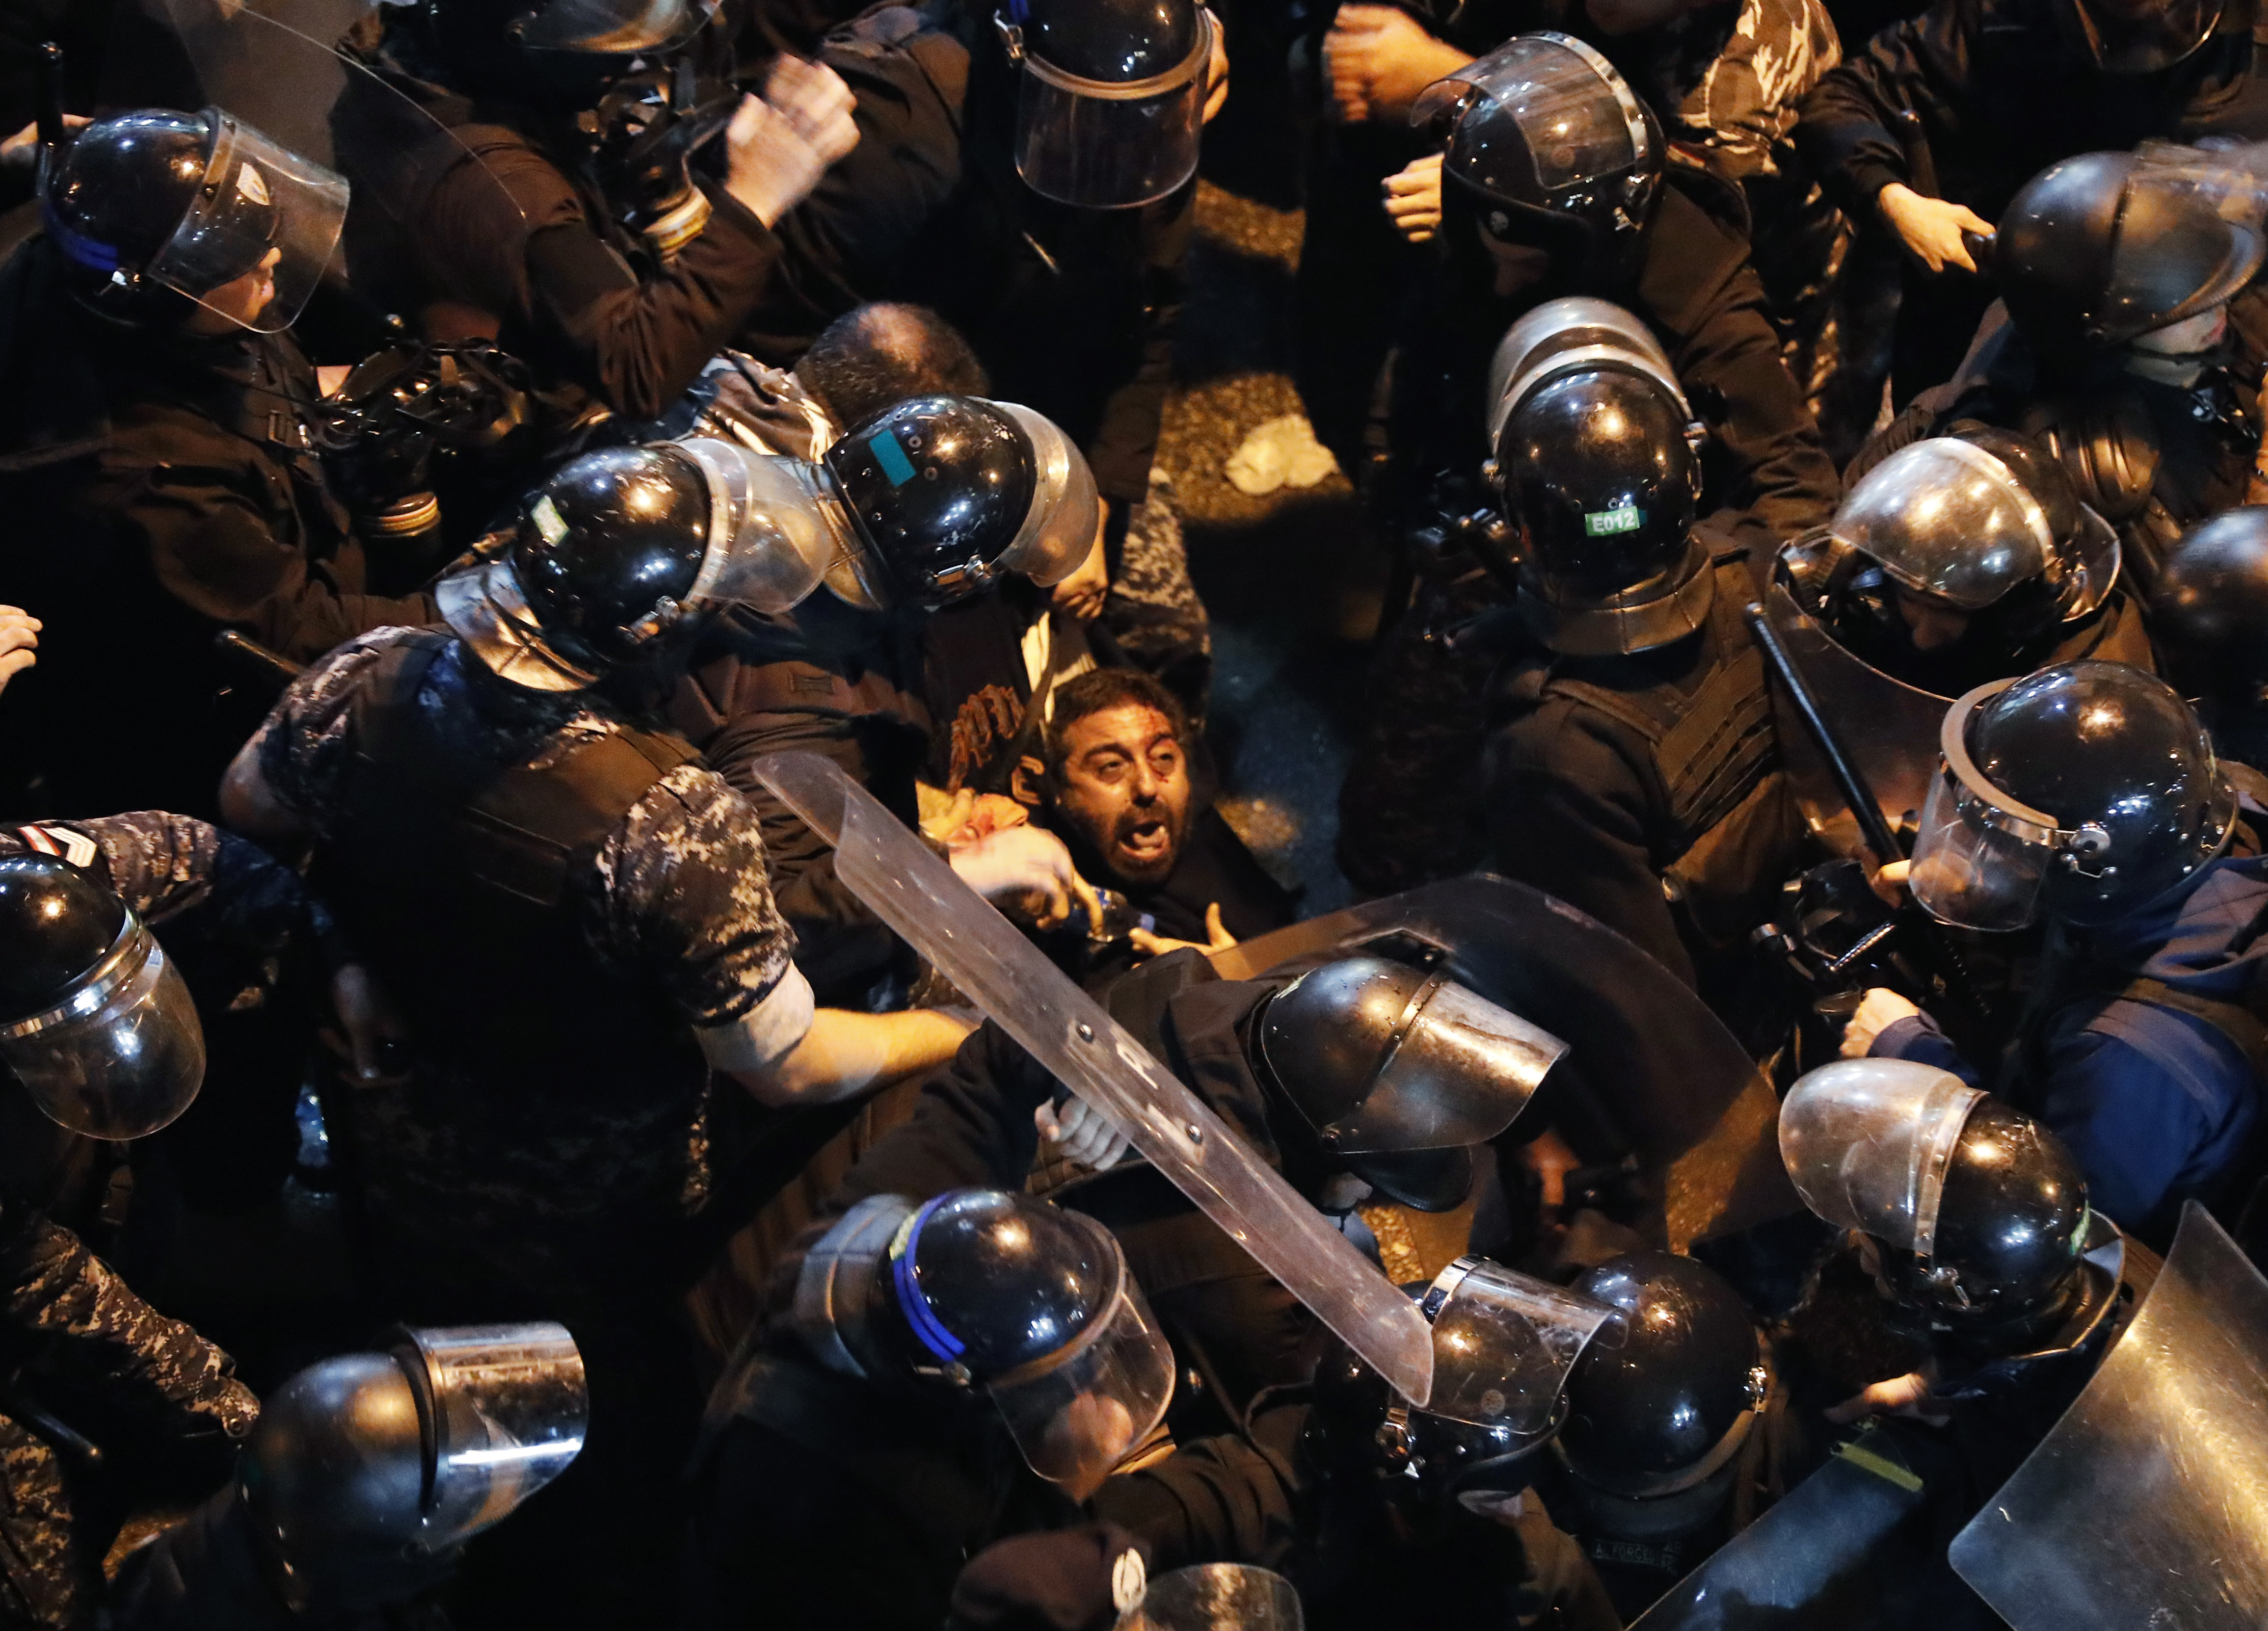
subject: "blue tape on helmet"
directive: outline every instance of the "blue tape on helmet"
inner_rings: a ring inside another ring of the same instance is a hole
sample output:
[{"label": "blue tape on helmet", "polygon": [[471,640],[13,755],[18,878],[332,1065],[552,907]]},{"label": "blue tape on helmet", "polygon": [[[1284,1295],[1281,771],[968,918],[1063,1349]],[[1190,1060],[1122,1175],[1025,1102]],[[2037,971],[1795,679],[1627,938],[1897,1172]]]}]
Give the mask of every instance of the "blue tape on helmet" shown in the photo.
[{"label": "blue tape on helmet", "polygon": [[80,235],[63,224],[48,203],[42,201],[41,212],[45,230],[63,254],[74,263],[104,274],[115,273],[121,263],[119,253],[115,246]]},{"label": "blue tape on helmet", "polygon": [[938,1359],[948,1364],[959,1362],[966,1346],[942,1325],[921,1292],[915,1275],[913,1260],[923,1227],[938,1208],[951,1197],[949,1194],[932,1199],[917,1211],[903,1238],[902,1246],[892,1255],[891,1270],[900,1307],[917,1340]]},{"label": "blue tape on helmet", "polygon": [[884,430],[871,438],[868,444],[882,471],[895,487],[901,487],[914,479],[916,470],[893,431]]}]

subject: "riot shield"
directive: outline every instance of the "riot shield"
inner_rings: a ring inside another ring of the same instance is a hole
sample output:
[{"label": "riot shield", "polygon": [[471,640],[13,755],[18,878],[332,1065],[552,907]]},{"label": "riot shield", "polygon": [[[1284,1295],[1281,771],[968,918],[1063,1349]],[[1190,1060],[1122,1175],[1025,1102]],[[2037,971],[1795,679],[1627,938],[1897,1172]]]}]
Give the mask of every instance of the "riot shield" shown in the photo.
[{"label": "riot shield", "polygon": [[758,778],[816,831],[836,844],[836,874],[863,901],[1068,1088],[1095,1107],[1204,1213],[1415,1405],[1432,1394],[1432,1333],[1421,1312],[1278,1174],[1258,1159],[1222,1120],[885,808],[833,763],[812,753],[768,755],[754,767]]},{"label": "riot shield", "polygon": [[1846,1444],[1761,1517],[1675,1585],[1634,1622],[1631,1631],[1747,1631],[1764,1625],[1788,1631],[1911,1631],[1901,1586],[1918,1578],[1927,1539],[1905,1521],[1924,1503],[1924,1481],[1906,1466],[1887,1434],[1877,1429]]},{"label": "riot shield", "polygon": [[1693,990],[1633,944],[1565,903],[1512,880],[1483,874],[1440,882],[1294,925],[1211,955],[1215,970],[1227,980],[1250,979],[1298,959],[1366,951],[1437,961],[1454,979],[1570,1044],[1557,1073],[1571,1074],[1637,1154],[1654,1215],[1642,1223],[1654,1242],[1674,1250],[1801,1209],[1777,1150],[1777,1101],[1767,1079]]},{"label": "riot shield", "polygon": [[[1842,647],[1821,624],[1803,611],[1784,584],[1774,583],[1765,599],[1769,617],[1845,750],[1864,776],[1893,832],[1918,822],[1937,769],[1939,730],[1954,700],[1913,687],[1870,666]],[[1792,714],[1790,701],[1775,678],[1773,697],[1784,761],[1792,788],[1809,830],[1837,855],[1867,862],[1872,858],[1811,735]]]},{"label": "riot shield", "polygon": [[2268,1620],[2268,1282],[2215,1221],[2192,1201],[2155,1283],[2075,1403],[1950,1547],[1952,1568],[2016,1631],[2255,1631]]}]

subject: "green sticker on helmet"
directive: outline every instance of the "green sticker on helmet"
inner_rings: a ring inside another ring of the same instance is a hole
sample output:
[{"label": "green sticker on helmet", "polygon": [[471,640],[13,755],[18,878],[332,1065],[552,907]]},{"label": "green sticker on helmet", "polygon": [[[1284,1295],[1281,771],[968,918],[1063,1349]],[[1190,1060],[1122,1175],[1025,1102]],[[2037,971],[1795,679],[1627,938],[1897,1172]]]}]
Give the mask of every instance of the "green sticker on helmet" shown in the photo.
[{"label": "green sticker on helmet", "polygon": [[1642,526],[1645,513],[1635,505],[1628,503],[1602,511],[1584,513],[1585,534],[1594,537],[1636,532]]}]

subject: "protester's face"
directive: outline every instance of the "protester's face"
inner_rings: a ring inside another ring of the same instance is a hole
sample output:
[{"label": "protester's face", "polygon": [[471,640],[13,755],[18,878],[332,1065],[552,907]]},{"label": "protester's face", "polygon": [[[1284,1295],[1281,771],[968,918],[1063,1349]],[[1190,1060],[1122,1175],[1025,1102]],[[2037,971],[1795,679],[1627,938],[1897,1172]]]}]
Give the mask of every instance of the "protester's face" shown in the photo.
[{"label": "protester's face", "polygon": [[1188,816],[1190,790],[1185,757],[1169,720],[1154,707],[1130,703],[1086,715],[1064,731],[1064,758],[1055,803],[1059,815],[1079,833],[1112,872],[1129,884],[1161,883],[1174,870]]},{"label": "protester's face", "polygon": [[191,325],[202,333],[222,333],[239,326],[249,327],[276,298],[274,271],[281,259],[281,249],[272,247],[256,267],[237,278],[204,294]]}]

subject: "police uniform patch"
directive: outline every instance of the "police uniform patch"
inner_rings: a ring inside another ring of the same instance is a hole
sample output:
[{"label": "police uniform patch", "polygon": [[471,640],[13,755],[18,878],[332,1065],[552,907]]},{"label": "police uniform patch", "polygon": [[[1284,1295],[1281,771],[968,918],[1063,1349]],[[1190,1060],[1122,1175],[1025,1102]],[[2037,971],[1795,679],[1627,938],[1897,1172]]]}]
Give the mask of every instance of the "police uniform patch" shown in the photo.
[{"label": "police uniform patch", "polygon": [[29,848],[37,853],[62,858],[75,869],[85,870],[92,864],[99,852],[97,843],[85,834],[63,827],[49,825],[33,825],[18,827],[17,832]]},{"label": "police uniform patch", "polygon": [[1112,1566],[1112,1598],[1114,1608],[1122,1616],[1131,1613],[1141,1603],[1146,1594],[1147,1583],[1146,1566],[1140,1553],[1130,1548],[1118,1554]]}]

